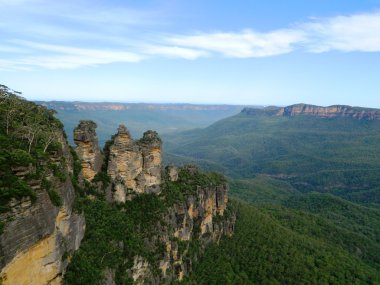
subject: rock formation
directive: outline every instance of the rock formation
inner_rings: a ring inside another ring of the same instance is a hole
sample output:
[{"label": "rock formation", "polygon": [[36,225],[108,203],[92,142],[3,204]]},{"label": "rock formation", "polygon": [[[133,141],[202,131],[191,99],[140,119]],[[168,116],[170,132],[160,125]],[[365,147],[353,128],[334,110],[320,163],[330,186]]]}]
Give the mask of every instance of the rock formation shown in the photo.
[{"label": "rock formation", "polygon": [[[13,126],[14,133],[10,137],[6,129],[0,129],[2,139],[0,161],[1,190],[0,201],[0,285],[59,285],[64,280],[66,284],[123,284],[132,282],[136,284],[171,284],[176,280],[181,280],[210,242],[218,242],[222,235],[231,235],[234,229],[235,216],[228,204],[228,186],[224,177],[215,173],[203,173],[193,166],[178,168],[170,166],[161,178],[161,140],[155,131],[146,131],[140,140],[133,140],[125,126],[120,125],[118,132],[104,148],[105,160],[99,148],[95,131],[96,123],[82,120],[74,132],[75,150],[69,147],[61,124],[51,111],[17,97],[31,121],[21,121]],[[79,248],[85,233],[85,215],[87,215],[88,231],[82,246],[83,250]],[[25,134],[33,131],[33,137],[25,141]],[[15,138],[20,140],[15,148],[12,144]]]},{"label": "rock formation", "polygon": [[[0,279],[4,285],[26,285],[59,284],[68,264],[68,258],[79,246],[84,235],[85,225],[84,216],[73,212],[73,206],[75,195],[69,176],[73,169],[72,158],[66,141],[61,133],[59,137],[63,149],[49,154],[49,162],[60,168],[65,174],[64,178],[57,178],[52,171],[46,173],[45,180],[49,182],[52,187],[62,199],[62,207],[54,206],[46,189],[42,186],[43,182],[38,179],[26,181],[36,194],[36,200],[32,201],[31,197],[25,197],[20,200],[12,199],[8,205],[10,210],[0,214],[0,222],[5,224],[4,229],[0,237]],[[13,170],[17,176],[23,180],[29,175],[35,174],[36,169],[32,167],[20,167]]]},{"label": "rock formation", "polygon": [[166,171],[169,177],[169,180],[174,182],[178,180],[178,168],[175,166],[171,165],[166,167]]},{"label": "rock formation", "polygon": [[244,108],[242,111],[243,114],[252,115],[259,115],[261,114],[273,116],[280,116],[289,117],[301,115],[306,115],[319,117],[324,118],[331,118],[344,117],[357,119],[362,120],[380,120],[380,110],[378,109],[364,108],[347,106],[343,105],[336,105],[325,107],[318,106],[305,104],[298,104],[285,107],[267,107],[262,109],[254,108]]},{"label": "rock formation", "polygon": [[129,198],[130,194],[147,193],[157,193],[160,191],[161,177],[161,140],[156,132],[150,131],[145,132],[142,139],[138,141],[134,141],[131,137],[130,133],[124,125],[120,125],[112,143],[109,148],[109,152],[107,173],[110,177],[113,184],[114,200],[118,202],[124,202]]},{"label": "rock formation", "polygon": [[[194,257],[189,254],[195,255],[195,259],[200,255],[207,245],[212,242],[218,242],[223,235],[229,236],[233,234],[236,217],[233,211],[227,209],[228,201],[228,192],[229,188],[227,183],[222,183],[217,185],[197,186],[193,194],[185,193],[184,189],[185,199],[174,204],[163,218],[163,225],[157,223],[156,235],[146,242],[148,247],[159,241],[165,244],[163,257],[159,262],[159,267],[162,273],[158,277],[152,275],[152,265],[140,257],[135,258],[131,275],[136,284],[170,284],[175,280],[182,280],[185,275],[192,270],[192,264]],[[190,180],[200,174],[198,169],[192,166],[179,169],[175,168],[179,177],[184,171]],[[181,187],[183,181],[178,181],[178,175],[175,181],[171,181],[170,172],[173,173],[173,167],[166,167],[166,174],[169,178],[168,182]],[[200,248],[198,252],[189,253],[191,242],[199,242]]]},{"label": "rock formation", "polygon": [[76,150],[77,154],[81,161],[82,167],[82,173],[84,180],[91,181],[101,168],[102,164],[102,155],[98,143],[98,141],[95,130],[97,125],[91,121],[81,121],[79,125],[74,129],[74,141],[77,146]]}]

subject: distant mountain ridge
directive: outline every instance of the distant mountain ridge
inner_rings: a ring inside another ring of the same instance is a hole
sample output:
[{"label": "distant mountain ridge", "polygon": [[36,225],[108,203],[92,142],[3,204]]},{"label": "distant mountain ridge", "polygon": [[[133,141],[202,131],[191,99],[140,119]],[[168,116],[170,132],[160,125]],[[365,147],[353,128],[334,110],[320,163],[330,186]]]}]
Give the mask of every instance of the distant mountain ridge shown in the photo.
[{"label": "distant mountain ridge", "polygon": [[[239,105],[232,105],[214,104],[210,105],[206,104],[198,104],[176,103],[130,103],[108,102],[85,102],[77,101],[73,102],[59,101],[36,101],[36,103],[47,107],[51,109],[60,110],[72,111],[91,110],[91,111],[100,110],[121,111],[128,110],[158,110],[162,111],[169,110],[181,110],[204,111],[229,110],[241,109],[247,106]],[[252,106],[258,108],[261,106]]]},{"label": "distant mountain ridge", "polygon": [[143,132],[148,129],[155,130],[162,134],[176,131],[180,131],[205,127],[221,119],[240,113],[244,106],[230,105],[173,104],[137,103],[99,102],[89,102],[41,101],[37,101],[36,103],[57,111],[57,116],[64,124],[70,142],[72,142],[72,136],[74,128],[79,120],[90,120],[95,121],[98,127],[97,132],[101,147],[105,142],[114,132],[120,123],[128,125],[132,136],[138,137],[142,136]]},{"label": "distant mountain ridge", "polygon": [[289,117],[301,115],[307,115],[319,117],[324,118],[329,118],[344,117],[357,119],[362,120],[380,120],[380,109],[358,107],[354,107],[345,105],[334,105],[325,107],[307,104],[297,104],[284,107],[279,107],[271,106],[263,108],[252,108],[248,107],[243,109],[241,113],[248,115],[261,115],[278,116]]},{"label": "distant mountain ridge", "polygon": [[286,181],[299,191],[304,192],[316,191],[323,192],[329,192],[354,202],[373,203],[380,203],[380,198],[379,194],[380,184],[378,177],[380,166],[380,110],[348,107],[347,106],[321,107],[306,105],[296,105],[287,107],[269,107],[261,109],[244,109],[240,114],[221,120],[206,128],[165,135],[165,158],[169,161],[181,161],[188,163],[196,163],[209,170],[218,170],[233,178],[252,178],[259,174]]}]

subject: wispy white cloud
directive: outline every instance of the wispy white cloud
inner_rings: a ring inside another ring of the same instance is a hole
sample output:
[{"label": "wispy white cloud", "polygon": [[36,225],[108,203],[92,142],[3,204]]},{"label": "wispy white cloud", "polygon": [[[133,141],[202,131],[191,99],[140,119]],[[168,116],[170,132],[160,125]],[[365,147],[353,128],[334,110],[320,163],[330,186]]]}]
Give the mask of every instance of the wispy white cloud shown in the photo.
[{"label": "wispy white cloud", "polygon": [[44,51],[44,55],[39,55],[19,58],[12,61],[3,61],[3,67],[11,68],[12,64],[15,68],[19,68],[31,66],[35,66],[50,69],[70,69],[88,66],[94,66],[102,64],[129,62],[137,62],[142,60],[143,56],[132,52],[104,49],[92,49],[46,44],[37,43],[28,41],[14,41],[16,42],[24,47],[28,47],[35,50]]},{"label": "wispy white cloud", "polygon": [[13,53],[11,54],[17,53],[15,54],[23,53],[27,53],[31,52],[26,48],[23,48],[17,47],[7,44],[0,44],[0,52],[7,53]]},{"label": "wispy white cloud", "polygon": [[302,24],[299,28],[305,31],[308,36],[308,44],[306,45],[306,49],[312,52],[327,52],[332,50],[348,52],[352,52],[356,51],[363,52],[380,52],[380,12],[375,12],[373,13],[359,14],[347,16],[340,16],[324,19],[315,19],[314,22]]},{"label": "wispy white cloud", "polygon": [[[0,6],[18,6],[11,11],[15,11],[19,6],[21,12],[12,18],[14,14],[4,12],[4,17],[0,24],[0,34],[4,35],[0,40],[0,68],[13,69],[40,67],[51,69],[74,68],[124,62],[135,62],[154,57],[162,57],[192,60],[204,57],[221,56],[235,58],[271,57],[298,51],[310,53],[319,53],[332,51],[353,52],[380,52],[380,12],[374,12],[326,18],[315,18],[306,22],[275,30],[260,32],[250,29],[235,31],[204,32],[200,31],[192,33],[163,34],[153,25],[160,19],[157,12],[135,10],[122,8],[118,9],[110,7],[91,6],[87,0],[80,1],[81,9],[73,9],[70,3],[41,0],[0,0]],[[35,5],[25,5],[31,2]],[[84,9],[87,4],[90,9]]]},{"label": "wispy white cloud", "polygon": [[144,47],[142,51],[147,54],[158,56],[163,56],[173,58],[180,58],[190,60],[194,60],[201,57],[205,57],[209,55],[206,51],[189,48],[180,47],[176,46],[153,45],[151,46]]},{"label": "wispy white cloud", "polygon": [[122,53],[108,52],[100,51],[99,53],[95,53],[95,51],[92,51],[91,55],[84,56],[79,54],[67,55],[38,56],[21,59],[17,62],[17,67],[24,66],[34,66],[41,67],[49,69],[73,69],[83,67],[89,67],[104,64],[127,62],[137,62],[141,59],[132,57],[128,54],[126,55]]},{"label": "wispy white cloud", "polygon": [[300,50],[306,52],[327,52],[333,50],[347,52],[380,52],[380,12],[361,14],[346,16],[340,16],[324,19],[315,19],[311,22],[299,24],[291,28],[276,30],[264,33],[259,33],[251,30],[247,30],[240,32],[235,32],[199,33],[191,35],[177,35],[166,38],[166,41],[181,47],[189,47],[201,49],[212,52],[219,53],[227,57],[245,58],[274,56],[288,53],[296,50]]},{"label": "wispy white cloud", "polygon": [[246,31],[235,33],[205,33],[187,36],[180,36],[168,37],[167,42],[181,46],[197,48],[222,54],[228,57],[246,58],[249,57],[261,57],[272,56],[291,52],[294,48],[294,45],[300,43],[304,38],[304,34],[302,31],[292,30],[280,30],[268,33],[259,33],[249,30],[244,30]]}]

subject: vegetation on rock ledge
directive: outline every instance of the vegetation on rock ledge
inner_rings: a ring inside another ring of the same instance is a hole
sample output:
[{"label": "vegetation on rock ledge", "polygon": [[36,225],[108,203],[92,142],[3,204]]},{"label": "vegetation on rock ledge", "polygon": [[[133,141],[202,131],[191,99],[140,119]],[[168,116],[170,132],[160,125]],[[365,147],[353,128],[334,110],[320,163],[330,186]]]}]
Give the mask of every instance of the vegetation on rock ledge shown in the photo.
[{"label": "vegetation on rock ledge", "polygon": [[[36,198],[36,194],[30,185],[35,181],[40,181],[46,176],[51,175],[59,179],[66,179],[59,163],[52,167],[50,160],[51,156],[62,148],[58,140],[59,134],[63,132],[63,127],[59,120],[54,117],[54,111],[48,109],[44,107],[25,100],[20,97],[21,93],[12,90],[3,85],[0,85],[0,195],[0,213],[9,211],[8,204],[13,199],[19,200],[25,197],[29,197],[33,202]],[[54,205],[58,206],[61,205],[59,194],[53,190],[46,189]]]}]

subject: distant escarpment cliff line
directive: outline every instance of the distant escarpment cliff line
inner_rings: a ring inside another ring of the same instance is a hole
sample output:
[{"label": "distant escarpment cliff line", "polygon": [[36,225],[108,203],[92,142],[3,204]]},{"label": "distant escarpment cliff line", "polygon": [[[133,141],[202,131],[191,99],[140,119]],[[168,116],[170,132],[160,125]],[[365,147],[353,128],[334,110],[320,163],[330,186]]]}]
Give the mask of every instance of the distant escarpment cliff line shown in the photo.
[{"label": "distant escarpment cliff line", "polygon": [[61,101],[35,101],[39,104],[58,111],[62,110],[69,111],[120,111],[130,110],[149,111],[220,111],[240,109],[244,107],[244,105],[211,104],[201,104],[179,103],[132,103],[110,102],[83,102],[77,101],[73,102]]},{"label": "distant escarpment cliff line", "polygon": [[290,117],[302,115],[312,116],[324,118],[350,118],[362,120],[380,120],[380,109],[358,107],[354,107],[345,105],[334,105],[325,107],[313,105],[305,104],[297,104],[284,107],[279,107],[271,106],[263,108],[244,108],[241,113],[248,115],[260,115],[277,116]]}]

